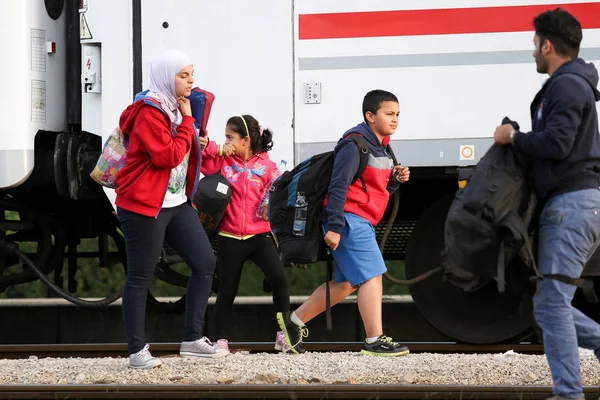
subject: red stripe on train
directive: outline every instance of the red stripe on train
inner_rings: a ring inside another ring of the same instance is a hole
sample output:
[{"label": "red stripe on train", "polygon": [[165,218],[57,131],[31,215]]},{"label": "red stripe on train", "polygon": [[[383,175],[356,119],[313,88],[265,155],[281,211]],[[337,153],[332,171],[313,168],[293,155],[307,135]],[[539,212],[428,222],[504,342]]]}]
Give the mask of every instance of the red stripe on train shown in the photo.
[{"label": "red stripe on train", "polygon": [[584,29],[600,28],[600,2],[587,3],[555,4],[520,6],[511,6],[441,9],[384,11],[314,14],[299,14],[299,40],[318,39],[427,35],[485,33],[533,31],[532,20],[536,15],[549,9],[560,7],[572,13],[580,22]]}]

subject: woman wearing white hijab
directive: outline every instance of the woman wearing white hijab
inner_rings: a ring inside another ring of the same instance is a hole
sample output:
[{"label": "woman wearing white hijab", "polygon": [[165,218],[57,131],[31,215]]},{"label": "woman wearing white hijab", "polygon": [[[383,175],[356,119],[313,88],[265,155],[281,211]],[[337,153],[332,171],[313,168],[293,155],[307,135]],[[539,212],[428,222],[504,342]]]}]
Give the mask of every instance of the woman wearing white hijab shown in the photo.
[{"label": "woman wearing white hijab", "polygon": [[185,330],[180,355],[194,357],[221,357],[230,352],[214,345],[202,335],[206,308],[210,293],[215,264],[215,258],[209,241],[191,202],[200,171],[200,139],[193,126],[194,122],[189,101],[185,96],[189,96],[194,82],[192,63],[184,53],[170,50],[163,53],[151,62],[150,89],[137,95],[135,101],[121,114],[119,126],[128,140],[126,165],[117,174],[116,206],[126,244],[128,272],[123,294],[123,316],[130,356],[129,366],[135,368],[150,368],[160,365],[161,361],[151,356],[145,340],[146,296],[165,239],[186,262],[191,270],[186,296]]}]

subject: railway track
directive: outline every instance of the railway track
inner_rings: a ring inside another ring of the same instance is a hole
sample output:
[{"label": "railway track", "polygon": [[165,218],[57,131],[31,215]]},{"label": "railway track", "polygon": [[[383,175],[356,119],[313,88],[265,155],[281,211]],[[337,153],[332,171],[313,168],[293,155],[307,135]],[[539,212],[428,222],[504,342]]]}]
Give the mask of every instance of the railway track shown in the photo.
[{"label": "railway track", "polygon": [[[27,345],[0,345],[0,358],[7,359],[23,359],[31,356],[60,358],[77,357],[89,358],[98,357],[127,357],[127,349],[125,344],[29,344]],[[470,345],[466,344],[430,342],[420,343],[407,343],[411,353],[461,353],[466,354],[499,353],[506,352],[511,350],[517,353],[528,354],[543,354],[543,345],[525,343],[521,344]],[[307,351],[322,352],[352,352],[361,350],[361,342],[307,342],[303,345]],[[229,342],[231,351],[247,351],[251,353],[275,352],[272,342]],[[152,354],[156,356],[164,356],[178,354],[180,343],[156,343],[151,345]]]},{"label": "railway track", "polygon": [[[463,400],[470,399],[507,400],[545,399],[551,396],[551,388],[543,386],[518,387],[514,386],[412,385],[355,385],[341,384],[339,385],[22,385],[0,385],[0,399],[75,399],[84,398],[107,399],[149,399],[168,398],[239,399],[393,399],[444,399],[448,400],[459,399]],[[598,389],[593,387],[585,387],[584,392],[586,400],[596,400],[598,396]]]},{"label": "railway track", "polygon": [[[494,386],[395,384],[353,384],[344,381],[335,383],[273,384],[120,384],[109,383],[87,384],[23,384],[0,385],[0,399],[105,399],[109,398],[124,399],[191,398],[216,399],[357,399],[471,399],[506,400],[545,399],[551,396],[551,386]],[[0,359],[25,359],[31,356],[59,358],[74,357],[127,357],[126,345],[122,344],[80,344],[48,345],[0,345]],[[528,354],[543,354],[542,346],[529,344],[471,345],[452,343],[407,343],[413,353],[495,353],[512,351]],[[334,352],[355,351],[360,349],[361,344],[356,342],[343,342],[325,343],[309,342],[304,345],[309,351],[318,352],[330,351]],[[273,344],[266,342],[230,342],[231,351],[247,351],[251,353],[273,352]],[[166,356],[178,354],[179,343],[151,343],[153,356]],[[597,400],[599,393],[598,387],[585,387],[586,400]]]}]

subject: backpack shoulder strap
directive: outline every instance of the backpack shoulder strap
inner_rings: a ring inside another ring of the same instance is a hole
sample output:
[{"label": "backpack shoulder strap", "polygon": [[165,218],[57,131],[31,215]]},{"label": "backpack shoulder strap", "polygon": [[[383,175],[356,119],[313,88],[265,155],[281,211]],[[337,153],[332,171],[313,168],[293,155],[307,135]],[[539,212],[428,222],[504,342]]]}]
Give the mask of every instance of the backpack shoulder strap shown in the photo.
[{"label": "backpack shoulder strap", "polygon": [[[359,167],[352,181],[353,182],[362,177],[362,175],[368,164],[369,156],[369,148],[368,143],[364,137],[360,134],[353,134],[346,137],[354,141],[358,148],[360,160],[359,163]],[[364,188],[364,181],[363,186]]]},{"label": "backpack shoulder strap", "polygon": [[536,264],[528,234],[527,227],[521,217],[513,211],[510,211],[498,224],[510,230],[514,238],[522,240],[526,256],[531,267],[534,271],[537,277],[541,277],[542,276],[539,271]]},{"label": "backpack shoulder strap", "polygon": [[576,286],[582,289],[582,292],[587,301],[591,303],[598,303],[599,301],[595,291],[594,282],[591,280],[583,278],[573,278],[566,275],[558,274],[547,274],[542,277],[548,279],[552,279],[557,280],[564,283]]},{"label": "backpack shoulder strap", "polygon": [[[175,124],[171,122],[171,120],[163,108],[149,97],[143,97],[142,99],[146,105],[148,105],[152,106],[160,111],[164,116],[171,127],[172,134],[173,138],[177,133]],[[196,133],[196,130],[195,126],[194,124],[194,129]]]},{"label": "backpack shoulder strap", "polygon": [[362,175],[368,164],[369,156],[369,150],[368,143],[364,137],[359,133],[352,133],[344,138],[340,138],[337,143],[336,147],[334,150],[334,155],[337,151],[337,147],[341,142],[342,140],[349,139],[353,141],[356,145],[358,149],[359,153],[359,165],[358,169],[351,182],[354,183],[357,179],[361,179],[363,189],[365,192],[367,191],[365,182],[362,178]]},{"label": "backpack shoulder strap", "polygon": [[386,150],[390,155],[394,163],[394,166],[399,164],[396,157],[390,144],[388,143],[386,146]]},{"label": "backpack shoulder strap", "polygon": [[163,108],[152,99],[153,98],[148,97],[144,97],[140,100],[143,100],[145,104],[152,106],[161,111],[161,113],[167,116],[167,115]]},{"label": "backpack shoulder strap", "polygon": [[[523,242],[521,250],[528,259],[524,261],[533,269],[535,275],[534,279],[540,279],[542,276],[537,267],[533,253],[531,244],[525,223],[521,217],[513,211],[512,211],[505,216],[505,217],[499,224],[499,225],[508,229],[512,234],[515,239],[519,239]],[[501,293],[505,291],[505,250],[504,241],[502,241],[500,248],[497,269],[497,281],[498,291]]]}]

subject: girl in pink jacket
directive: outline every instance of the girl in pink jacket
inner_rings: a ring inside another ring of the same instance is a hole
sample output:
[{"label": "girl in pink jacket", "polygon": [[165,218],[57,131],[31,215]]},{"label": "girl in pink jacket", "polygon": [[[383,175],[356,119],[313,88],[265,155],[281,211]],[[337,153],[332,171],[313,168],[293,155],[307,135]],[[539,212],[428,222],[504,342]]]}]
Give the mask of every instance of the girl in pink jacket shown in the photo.
[{"label": "girl in pink jacket", "polygon": [[[272,149],[272,132],[261,127],[256,119],[249,115],[231,117],[226,123],[225,143],[219,146],[212,140],[202,152],[201,171],[205,176],[219,172],[229,181],[232,193],[230,202],[219,227],[217,269],[219,280],[218,294],[215,309],[215,335],[221,347],[229,347],[226,339],[230,333],[233,303],[237,293],[243,266],[247,260],[251,260],[259,266],[272,288],[272,295],[276,311],[284,312],[290,309],[289,290],[286,275],[275,244],[271,236],[269,223],[256,215],[263,194],[272,178],[276,173],[276,164],[269,159],[267,152]],[[275,347],[280,350],[286,345],[281,332],[277,332]],[[275,319],[272,326],[277,327]]]}]

